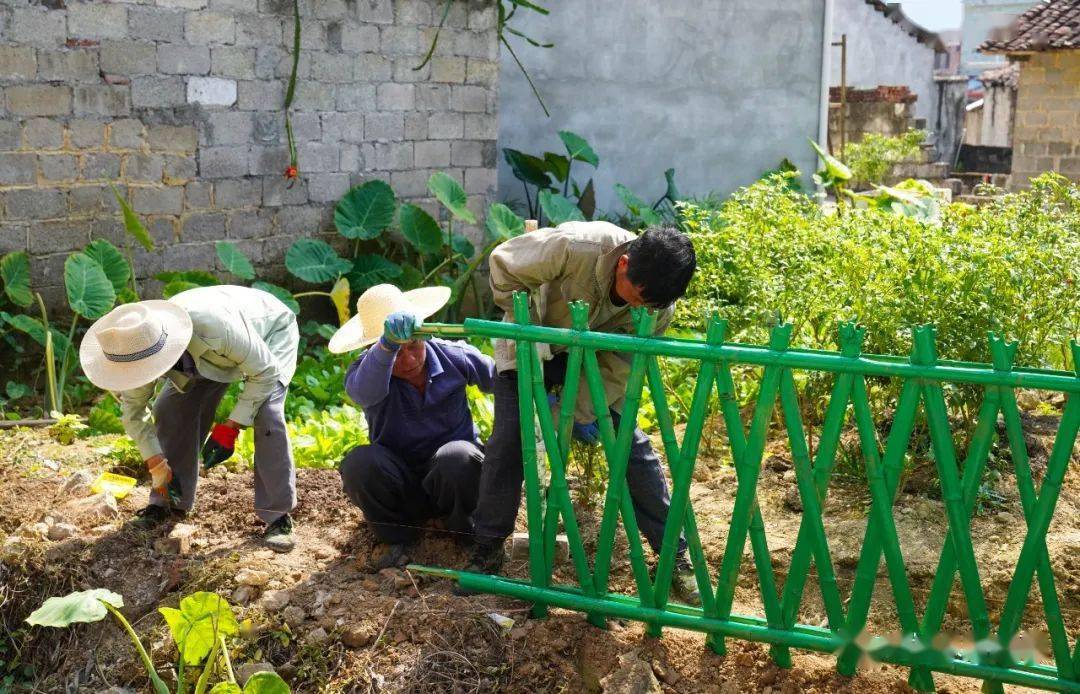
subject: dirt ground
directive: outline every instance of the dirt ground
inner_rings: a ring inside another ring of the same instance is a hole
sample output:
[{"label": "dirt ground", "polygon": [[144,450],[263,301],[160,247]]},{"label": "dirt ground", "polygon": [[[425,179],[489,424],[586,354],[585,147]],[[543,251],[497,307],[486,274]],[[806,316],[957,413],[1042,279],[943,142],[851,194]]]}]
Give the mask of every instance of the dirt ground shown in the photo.
[{"label": "dirt ground", "polygon": [[[82,470],[94,476],[109,465],[104,455],[114,437],[96,437],[61,446],[40,430],[0,431],[0,539],[5,549],[0,571],[0,627],[19,650],[6,658],[34,665],[35,677],[27,692],[104,691],[116,686],[144,692],[147,679],[121,630],[106,622],[65,630],[27,628],[21,621],[48,596],[101,586],[124,595],[125,611],[165,672],[174,653],[157,608],[199,589],[220,592],[236,605],[245,631],[232,650],[233,663],[269,663],[300,692],[435,691],[907,692],[905,669],[866,663],[855,678],[839,677],[829,656],[794,651],[794,668],[783,670],[772,664],[765,646],[729,640],[729,654],[722,658],[706,649],[702,634],[668,629],[660,639],[645,638],[640,624],[614,621],[606,631],[588,625],[581,614],[555,609],[546,620],[530,619],[527,604],[494,596],[454,597],[449,582],[402,571],[369,572],[366,568],[377,548],[360,514],[342,495],[336,470],[298,471],[297,548],[289,555],[274,554],[257,544],[261,526],[253,514],[252,473],[215,470],[201,481],[195,513],[184,522],[195,528],[190,552],[176,555],[161,541],[168,530],[145,535],[123,524],[147,499],[145,482],[111,510],[73,480]],[[972,523],[982,580],[995,623],[1023,540],[1024,525],[1012,474],[1006,472],[987,494],[992,503]],[[895,512],[909,575],[921,615],[947,526],[942,503],[920,487],[918,468],[898,500]],[[1072,464],[1047,541],[1069,634],[1080,633],[1080,466]],[[771,451],[762,469],[759,495],[777,581],[782,586],[801,519],[789,460],[779,448]],[[705,549],[715,574],[723,548],[735,490],[734,472],[706,431],[707,456],[697,466],[692,496]],[[847,596],[866,525],[868,498],[863,484],[838,479],[825,504],[825,526],[843,595]],[[412,558],[420,564],[462,567],[466,558],[456,542],[431,530]],[[870,632],[887,635],[896,629],[895,612],[882,566],[870,620]],[[734,612],[762,615],[748,542]],[[1056,426],[1056,417],[1028,417],[1037,477]],[[804,624],[825,624],[814,573],[810,574],[799,620]],[[611,587],[625,593],[633,587],[623,539],[616,548]],[[961,599],[954,593],[945,628],[961,634],[967,629]],[[977,692],[978,682],[938,675],[939,691]],[[1038,589],[1034,587],[1026,623],[1039,625]],[[504,633],[488,613],[511,616],[515,625]],[[525,562],[510,562],[508,575],[526,576]],[[580,513],[586,533],[595,532],[596,519]],[[561,568],[558,582],[572,583],[569,567]]]}]

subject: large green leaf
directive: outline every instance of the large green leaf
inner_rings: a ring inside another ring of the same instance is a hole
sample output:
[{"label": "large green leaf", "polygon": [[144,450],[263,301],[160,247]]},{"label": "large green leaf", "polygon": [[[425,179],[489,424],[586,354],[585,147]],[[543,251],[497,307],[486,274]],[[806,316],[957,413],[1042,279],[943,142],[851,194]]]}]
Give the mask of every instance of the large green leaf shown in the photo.
[{"label": "large green leaf", "polygon": [[559,131],[558,134],[572,159],[588,163],[594,167],[598,166],[599,161],[598,157],[586,140],[580,136],[570,131]]},{"label": "large green leaf", "polygon": [[543,156],[547,171],[560,183],[564,182],[569,174],[570,164],[570,160],[564,156],[550,152],[545,152]]},{"label": "large green leaf", "polygon": [[66,627],[76,623],[96,622],[106,618],[108,611],[102,601],[106,602],[116,608],[122,608],[124,604],[122,596],[108,590],[99,588],[85,591],[74,592],[66,596],[49,598],[27,618],[26,622],[32,625],[55,627]]},{"label": "large green leaf", "polygon": [[428,188],[435,197],[458,219],[470,224],[476,224],[476,218],[467,206],[467,197],[465,192],[457,181],[449,175],[440,171],[431,175],[428,181]]},{"label": "large green leaf", "polygon": [[[665,197],[674,202],[682,198],[674,180],[675,172],[675,168],[669,168],[664,173],[666,181]],[[790,165],[789,161],[786,159],[783,161]]]},{"label": "large green leaf", "polygon": [[551,182],[546,171],[547,165],[544,160],[514,149],[503,148],[504,156],[516,178],[530,184],[545,188],[550,186]]},{"label": "large green leaf", "polygon": [[252,675],[245,684],[242,694],[290,694],[291,691],[289,687],[281,677],[275,673],[269,672],[260,672]]},{"label": "large green leaf", "polygon": [[243,694],[243,690],[234,682],[223,681],[216,684],[209,690],[209,694]]},{"label": "large green leaf", "polygon": [[29,306],[33,299],[30,284],[30,271],[28,254],[20,251],[7,254],[0,258],[0,279],[3,283],[4,292],[13,303],[24,308]]},{"label": "large green leaf", "polygon": [[618,196],[627,207],[629,212],[634,216],[639,218],[647,225],[651,226],[662,222],[662,218],[646,202],[631,191],[625,186],[621,184],[615,184],[615,190]]},{"label": "large green leaf", "polygon": [[203,285],[183,280],[174,280],[165,284],[162,289],[162,297],[167,300],[178,294],[188,290],[198,288]]},{"label": "large green leaf", "polygon": [[402,267],[402,272],[400,277],[396,279],[395,284],[404,291],[420,287],[424,282],[425,276],[418,268],[411,264],[407,264]]},{"label": "large green leaf", "polygon": [[546,190],[540,192],[539,199],[542,210],[552,226],[557,226],[567,221],[586,221],[582,211],[569,199],[559,194]]},{"label": "large green leaf", "polygon": [[251,262],[247,257],[235,244],[225,241],[217,241],[215,245],[217,254],[223,265],[225,270],[245,280],[252,280],[255,276],[255,271]]},{"label": "large green leaf", "polygon": [[825,166],[824,170],[827,176],[834,181],[843,182],[852,179],[852,172],[846,165],[837,158],[829,154],[817,143],[809,139],[811,145]]},{"label": "large green leaf", "polygon": [[136,239],[143,248],[148,251],[153,250],[154,244],[149,234],[141,221],[127,202],[115,187],[110,184],[110,187],[117,201],[121,208],[126,232]]},{"label": "large green leaf", "polygon": [[354,293],[360,294],[369,287],[379,284],[388,283],[402,275],[402,267],[382,256],[373,254],[360,255],[354,260],[352,269],[347,276]]},{"label": "large green leaf", "polygon": [[[26,334],[42,347],[46,345],[46,330],[44,326],[39,320],[25,314],[14,314],[0,313],[7,323],[17,330]],[[63,353],[68,347],[67,336],[55,328],[51,328],[52,340],[56,353]]]},{"label": "large green leaf", "polygon": [[494,203],[489,208],[485,226],[493,239],[505,240],[519,235],[524,232],[524,219],[517,215],[508,207],[501,203]]},{"label": "large green leaf", "polygon": [[579,198],[578,205],[586,219],[592,219],[596,210],[596,206],[595,189],[593,179],[590,178]]},{"label": "large green leaf", "polygon": [[112,285],[117,296],[127,287],[132,274],[131,266],[118,249],[106,239],[96,239],[87,246],[83,252],[99,264]]},{"label": "large green leaf", "polygon": [[451,242],[451,247],[454,252],[463,256],[467,259],[471,259],[475,253],[475,248],[471,241],[463,235],[454,233]]},{"label": "large green leaf", "polygon": [[443,233],[437,221],[421,208],[411,204],[406,204],[401,206],[399,214],[399,223],[403,234],[413,247],[423,253],[437,253],[441,250],[443,242]]},{"label": "large green leaf", "polygon": [[304,238],[296,241],[289,249],[286,254],[285,261],[286,268],[294,275],[304,281],[315,283],[333,282],[342,274],[351,270],[351,262],[340,257],[330,245],[323,241],[315,239]]},{"label": "large green leaf", "polygon": [[155,275],[155,279],[165,284],[180,281],[189,283],[195,286],[216,286],[220,284],[219,278],[208,272],[199,270],[179,271],[168,271],[159,273]]},{"label": "large green leaf", "polygon": [[173,638],[186,664],[197,665],[211,652],[219,634],[227,636],[237,634],[239,629],[228,602],[218,594],[202,591],[183,598],[180,603],[180,609],[168,608],[159,608],[169,627]]},{"label": "large green leaf", "polygon": [[300,307],[298,303],[291,292],[280,286],[261,281],[257,281],[252,284],[252,287],[266,292],[276,297],[296,314],[300,314]]},{"label": "large green leaf", "polygon": [[114,306],[116,294],[112,284],[102,268],[94,259],[82,253],[75,253],[67,258],[64,265],[64,277],[68,301],[73,311],[80,316],[90,320],[95,320],[105,315]]},{"label": "large green leaf", "polygon": [[345,238],[369,240],[377,237],[393,223],[397,205],[393,190],[383,180],[372,180],[351,189],[344,195],[335,207],[334,221],[337,229]]}]

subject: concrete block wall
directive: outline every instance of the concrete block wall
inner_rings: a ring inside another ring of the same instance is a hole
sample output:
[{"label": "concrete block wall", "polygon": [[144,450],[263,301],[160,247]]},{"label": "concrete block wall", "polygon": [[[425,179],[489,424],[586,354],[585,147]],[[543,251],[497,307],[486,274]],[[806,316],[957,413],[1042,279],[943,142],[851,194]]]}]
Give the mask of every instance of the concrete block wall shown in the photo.
[{"label": "concrete block wall", "polygon": [[431,172],[443,169],[460,180],[478,214],[495,195],[497,42],[495,2],[488,0],[454,2],[431,63],[416,72],[438,22],[442,0],[302,0],[302,52],[292,118],[302,178],[289,187],[283,176],[288,160],[282,105],[289,71],[293,29],[292,0],[3,0],[0,11],[0,251],[28,250],[32,256],[33,285],[55,303],[61,303],[63,258],[98,236],[122,243],[123,229],[109,185],[114,183],[148,225],[159,249],[136,255],[137,275],[148,278],[160,271],[215,267],[214,240],[234,240],[270,278],[281,278],[283,254],[297,237],[332,233],[333,204],[351,186],[375,177],[388,181],[399,195],[435,209],[425,186]]},{"label": "concrete block wall", "polygon": [[1036,52],[1021,62],[1016,100],[1013,139],[1012,173],[1010,183],[1012,189],[1028,188],[1030,178],[1051,170],[1062,174],[1074,180],[1080,180],[1080,50]]}]

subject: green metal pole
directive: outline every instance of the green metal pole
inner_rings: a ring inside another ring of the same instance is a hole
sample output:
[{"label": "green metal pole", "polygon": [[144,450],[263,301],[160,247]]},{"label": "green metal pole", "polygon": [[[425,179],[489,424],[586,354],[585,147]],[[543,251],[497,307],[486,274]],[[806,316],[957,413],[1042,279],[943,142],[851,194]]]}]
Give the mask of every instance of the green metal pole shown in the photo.
[{"label": "green metal pole", "polygon": [[[534,412],[531,383],[532,360],[529,353],[535,353],[534,344],[518,340],[516,344],[517,381],[524,473],[528,530],[530,538],[529,553],[530,575],[534,586],[541,588],[547,586],[547,580],[542,531],[541,499],[534,422]],[[516,291],[513,296],[515,320],[522,324],[527,324],[529,320],[528,294]],[[546,616],[546,605],[538,601],[533,607],[533,614],[537,617]]]}]

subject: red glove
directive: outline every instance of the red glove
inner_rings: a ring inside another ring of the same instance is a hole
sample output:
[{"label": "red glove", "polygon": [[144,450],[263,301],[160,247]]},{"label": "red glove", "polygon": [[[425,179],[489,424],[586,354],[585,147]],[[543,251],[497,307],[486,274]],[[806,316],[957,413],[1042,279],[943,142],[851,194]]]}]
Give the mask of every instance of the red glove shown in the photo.
[{"label": "red glove", "polygon": [[223,424],[215,424],[202,450],[203,468],[209,469],[231,458],[234,452],[236,440],[239,434],[239,429]]}]

